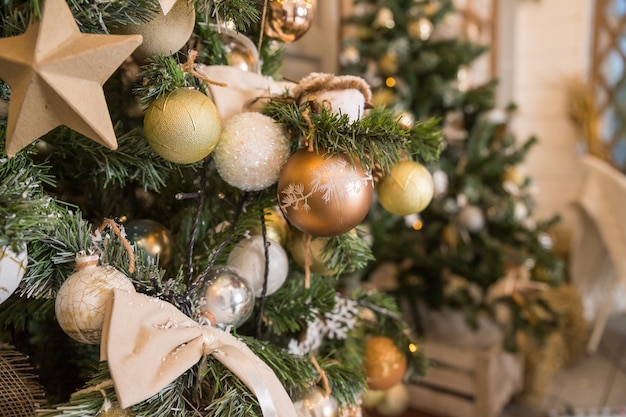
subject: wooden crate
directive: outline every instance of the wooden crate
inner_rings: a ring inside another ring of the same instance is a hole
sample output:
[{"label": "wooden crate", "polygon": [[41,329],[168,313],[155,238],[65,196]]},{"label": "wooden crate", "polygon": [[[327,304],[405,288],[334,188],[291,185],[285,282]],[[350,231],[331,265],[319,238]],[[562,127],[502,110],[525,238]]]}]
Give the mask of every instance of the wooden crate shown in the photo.
[{"label": "wooden crate", "polygon": [[440,416],[453,417],[497,417],[513,395],[523,389],[523,355],[504,352],[499,344],[483,349],[475,349],[455,347],[441,342],[427,341],[424,345],[424,352],[433,362],[432,366],[418,383],[408,385],[410,407]]}]

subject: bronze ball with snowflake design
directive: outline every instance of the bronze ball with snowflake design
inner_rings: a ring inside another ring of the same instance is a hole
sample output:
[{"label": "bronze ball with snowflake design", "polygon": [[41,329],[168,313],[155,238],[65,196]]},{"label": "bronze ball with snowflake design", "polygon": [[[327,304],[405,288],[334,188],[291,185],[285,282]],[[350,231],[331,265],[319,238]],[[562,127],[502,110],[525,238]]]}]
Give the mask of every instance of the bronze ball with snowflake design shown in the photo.
[{"label": "bronze ball with snowflake design", "polygon": [[282,211],[292,226],[310,235],[326,237],[339,235],[347,232],[362,222],[369,210],[374,194],[374,182],[372,176],[358,163],[353,163],[347,155],[326,155],[302,148],[290,157],[281,172],[278,184],[278,199]]}]

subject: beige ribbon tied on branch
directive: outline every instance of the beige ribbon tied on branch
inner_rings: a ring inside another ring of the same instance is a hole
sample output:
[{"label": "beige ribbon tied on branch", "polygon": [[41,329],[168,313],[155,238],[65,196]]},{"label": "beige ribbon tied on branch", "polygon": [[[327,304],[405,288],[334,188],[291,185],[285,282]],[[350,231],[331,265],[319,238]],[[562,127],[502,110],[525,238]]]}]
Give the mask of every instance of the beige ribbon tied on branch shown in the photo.
[{"label": "beige ribbon tied on branch", "polygon": [[217,328],[198,324],[168,302],[142,294],[115,289],[106,312],[101,345],[101,360],[107,360],[120,406],[126,408],[136,404],[156,394],[198,362],[205,355],[210,354],[222,363],[243,381],[257,397],[264,417],[294,417],[296,413],[293,403],[273,371],[242,342],[228,333]]}]

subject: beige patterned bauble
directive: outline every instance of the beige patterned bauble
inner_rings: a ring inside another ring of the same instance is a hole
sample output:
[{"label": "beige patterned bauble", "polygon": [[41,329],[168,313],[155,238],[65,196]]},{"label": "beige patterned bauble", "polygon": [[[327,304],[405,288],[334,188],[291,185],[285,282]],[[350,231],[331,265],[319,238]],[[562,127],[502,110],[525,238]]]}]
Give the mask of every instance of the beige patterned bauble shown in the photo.
[{"label": "beige patterned bauble", "polygon": [[171,9],[165,15],[162,10],[151,20],[137,24],[124,25],[110,28],[112,33],[121,34],[135,34],[142,35],[143,39],[142,43],[132,54],[135,59],[141,64],[145,62],[147,58],[160,54],[167,55],[172,55],[181,49],[187,42],[192,34],[195,22],[195,13],[194,2],[186,0],[177,0]]},{"label": "beige patterned bauble", "polygon": [[130,291],[136,291],[130,279],[122,272],[111,266],[98,265],[98,255],[78,255],[76,259],[76,266],[75,271],[62,285],[57,294],[55,302],[55,312],[57,320],[60,326],[68,336],[80,342],[99,345],[104,321],[105,310],[114,288]]},{"label": "beige patterned bauble", "polygon": [[18,287],[26,271],[26,267],[28,262],[27,250],[25,246],[17,253],[9,246],[2,246],[0,249],[0,304],[4,302]]},{"label": "beige patterned bauble", "polygon": [[218,144],[213,154],[216,168],[222,179],[232,186],[245,191],[258,191],[266,188],[277,182],[282,168],[285,164],[290,154],[291,148],[290,143],[280,125],[270,117],[257,112],[244,112],[231,117],[224,124]]},{"label": "beige patterned bauble", "polygon": [[432,176],[428,170],[422,165],[415,161],[408,160],[398,162],[392,166],[390,171],[377,185],[376,189],[379,200],[384,209],[395,215],[403,216],[418,213],[426,208],[433,198],[434,192],[434,184]]},{"label": "beige patterned bauble", "polygon": [[368,213],[373,197],[374,188],[372,175],[366,172],[359,163],[354,164],[347,155],[325,156],[303,148],[292,155],[282,170],[278,184],[278,198],[281,209],[291,225],[304,232],[316,236],[335,236],[348,232],[361,222]]},{"label": "beige patterned bauble", "polygon": [[[229,255],[227,265],[236,269],[247,282],[252,290],[255,297],[268,296],[276,292],[284,283],[287,277],[289,270],[289,262],[286,251],[276,242],[269,239],[265,242],[262,236],[257,235],[249,238],[245,238],[238,242]],[[265,278],[265,269],[266,263],[268,268],[266,290],[264,295],[263,290]]]},{"label": "beige patterned bauble", "polygon": [[215,105],[209,97],[193,89],[179,88],[160,96],[149,105],[144,118],[144,130],[147,141],[153,150],[161,157],[171,162],[179,164],[188,164],[198,162],[210,154],[218,144],[222,128],[222,122]]}]

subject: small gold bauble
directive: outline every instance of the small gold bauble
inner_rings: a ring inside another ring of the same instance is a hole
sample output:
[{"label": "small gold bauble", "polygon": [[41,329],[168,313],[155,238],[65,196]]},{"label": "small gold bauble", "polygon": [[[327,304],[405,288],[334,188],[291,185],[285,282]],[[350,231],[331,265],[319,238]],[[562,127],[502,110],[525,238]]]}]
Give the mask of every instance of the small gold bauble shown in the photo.
[{"label": "small gold bauble", "polygon": [[387,88],[382,88],[377,90],[373,93],[372,100],[372,105],[376,107],[387,106],[393,103],[396,99],[395,95],[391,89]]},{"label": "small gold bauble", "polygon": [[414,161],[407,160],[398,162],[392,166],[389,174],[382,178],[377,185],[376,189],[379,200],[384,209],[393,214],[401,216],[417,213],[425,209],[431,201],[434,193],[434,184],[432,176],[428,170],[422,165]]},{"label": "small gold bauble", "polygon": [[392,51],[388,51],[379,59],[378,63],[380,71],[383,75],[394,75],[398,73],[398,54]]},{"label": "small gold bauble", "polygon": [[267,36],[271,38],[277,39],[285,43],[293,42],[305,34],[309,29],[313,21],[317,0],[270,0],[267,17],[265,22],[264,31]]},{"label": "small gold bauble", "polygon": [[[288,248],[291,236],[291,230],[283,214],[277,206],[273,208],[264,210],[264,218],[267,238],[279,243],[283,247]],[[260,219],[250,230],[251,235],[262,235],[262,229]]]},{"label": "small gold bauble", "polygon": [[[328,268],[323,259],[323,253],[329,238],[319,237],[312,237],[309,246],[309,269],[312,273],[325,276],[330,276],[336,274],[336,270]],[[295,262],[300,266],[304,268],[306,263],[306,243],[307,235],[298,230],[294,230],[289,247],[290,252]]]},{"label": "small gold bauble", "polygon": [[373,180],[371,175],[366,173],[360,164],[351,162],[347,155],[324,156],[306,149],[302,149],[293,154],[286,163],[281,172],[278,184],[278,200],[285,216],[293,226],[306,233],[316,236],[334,236],[342,234],[350,230],[360,223],[368,213],[373,196]]},{"label": "small gold bauble", "polygon": [[507,167],[503,172],[500,179],[504,182],[510,182],[518,186],[523,185],[526,179],[526,177],[522,171],[522,170],[517,167],[513,166],[511,167]]},{"label": "small gold bauble", "polygon": [[132,54],[135,59],[141,64],[148,58],[158,54],[171,55],[175,53],[183,47],[189,39],[193,31],[195,23],[195,12],[194,3],[187,0],[178,0],[165,16],[161,10],[155,18],[149,21],[137,24],[123,25],[111,28],[111,32],[117,34],[140,34],[143,38],[143,42]]},{"label": "small gold bauble", "polygon": [[136,220],[130,221],[124,225],[128,240],[132,243],[141,248],[149,255],[153,258],[158,258],[160,267],[166,267],[171,260],[172,252],[172,247],[173,243],[171,234],[165,226],[153,220],[145,219]]},{"label": "small gold bauble", "polygon": [[157,154],[168,161],[180,164],[188,164],[200,161],[211,153],[217,145],[220,137],[222,124],[221,119],[212,100],[198,91],[186,88],[178,88],[154,100],[147,109],[144,119],[144,130],[148,143]]},{"label": "small gold bauble", "polygon": [[76,271],[69,278],[64,281],[57,294],[55,302],[55,312],[57,321],[67,335],[80,342],[97,345],[100,341],[104,320],[105,311],[112,292],[114,288],[129,291],[135,291],[133,284],[128,277],[114,267],[97,265],[99,256],[94,256],[77,256],[76,263]]},{"label": "small gold bauble", "polygon": [[366,343],[365,360],[364,364],[368,388],[372,390],[386,390],[401,382],[407,369],[407,362],[405,356],[396,346],[392,339],[382,336],[375,336],[369,338]]}]

